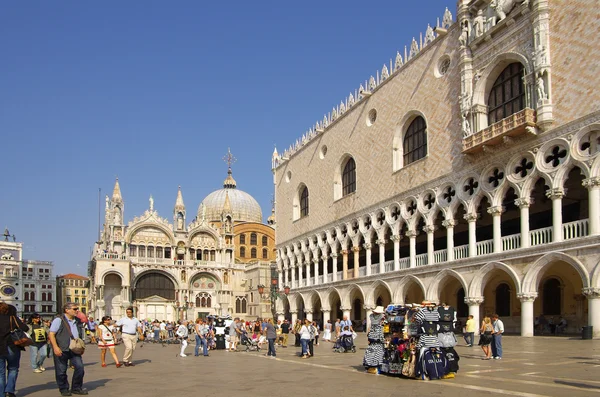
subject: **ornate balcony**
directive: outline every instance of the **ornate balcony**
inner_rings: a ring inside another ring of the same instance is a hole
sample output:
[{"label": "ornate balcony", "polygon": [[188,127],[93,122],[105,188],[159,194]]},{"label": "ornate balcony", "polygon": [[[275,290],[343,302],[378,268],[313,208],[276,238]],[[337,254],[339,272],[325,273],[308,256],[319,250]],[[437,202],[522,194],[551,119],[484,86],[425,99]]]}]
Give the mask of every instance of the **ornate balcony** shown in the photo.
[{"label": "ornate balcony", "polygon": [[484,151],[488,148],[505,142],[508,138],[522,135],[533,132],[536,125],[536,114],[534,109],[526,108],[505,118],[473,134],[463,138],[463,153],[474,153]]}]

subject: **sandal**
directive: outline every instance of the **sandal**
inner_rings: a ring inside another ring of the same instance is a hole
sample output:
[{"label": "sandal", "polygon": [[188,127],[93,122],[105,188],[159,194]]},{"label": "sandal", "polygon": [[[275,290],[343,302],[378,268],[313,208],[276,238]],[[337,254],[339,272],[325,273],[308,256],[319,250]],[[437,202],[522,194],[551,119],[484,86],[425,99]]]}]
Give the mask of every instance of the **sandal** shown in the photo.
[{"label": "sandal", "polygon": [[124,365],[121,363],[116,363],[116,367],[119,368]]},{"label": "sandal", "polygon": [[101,363],[103,364],[100,366],[105,367],[107,366],[106,363]]}]

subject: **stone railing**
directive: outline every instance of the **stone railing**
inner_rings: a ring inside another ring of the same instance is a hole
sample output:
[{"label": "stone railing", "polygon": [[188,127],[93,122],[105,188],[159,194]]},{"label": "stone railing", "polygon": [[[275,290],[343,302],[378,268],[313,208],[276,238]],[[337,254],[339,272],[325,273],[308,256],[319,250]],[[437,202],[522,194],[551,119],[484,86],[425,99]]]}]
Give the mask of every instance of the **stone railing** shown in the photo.
[{"label": "stone railing", "polygon": [[123,260],[128,260],[127,256],[126,254],[106,253],[98,253],[96,256],[97,259],[104,259]]},{"label": "stone railing", "polygon": [[473,153],[484,150],[484,146],[493,146],[502,143],[508,137],[521,135],[527,132],[528,127],[535,127],[536,123],[536,114],[534,109],[526,108],[505,118],[473,134],[467,136],[463,138],[463,153]]}]

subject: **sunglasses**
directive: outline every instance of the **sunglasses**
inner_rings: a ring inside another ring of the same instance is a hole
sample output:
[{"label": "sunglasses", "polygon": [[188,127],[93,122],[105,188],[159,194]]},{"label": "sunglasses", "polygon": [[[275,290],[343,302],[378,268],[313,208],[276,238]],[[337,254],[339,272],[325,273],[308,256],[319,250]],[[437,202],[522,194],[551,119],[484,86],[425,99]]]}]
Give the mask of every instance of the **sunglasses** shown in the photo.
[{"label": "sunglasses", "polygon": [[73,310],[77,311],[80,309],[77,307],[75,308],[71,308],[71,310]]}]

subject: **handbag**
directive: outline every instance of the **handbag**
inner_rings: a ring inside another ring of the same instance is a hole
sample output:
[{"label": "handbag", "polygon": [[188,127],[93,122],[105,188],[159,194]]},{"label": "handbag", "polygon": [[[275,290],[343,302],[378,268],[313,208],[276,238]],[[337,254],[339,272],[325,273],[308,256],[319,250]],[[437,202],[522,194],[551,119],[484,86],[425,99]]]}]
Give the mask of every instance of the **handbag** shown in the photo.
[{"label": "handbag", "polygon": [[[14,316],[10,316],[10,322],[11,328],[13,328],[10,332],[10,335],[14,345],[20,347],[24,347],[32,345],[34,343],[32,339],[28,333],[19,328],[19,325],[17,320]],[[13,327],[13,321],[14,322],[14,329]]]},{"label": "handbag", "polygon": [[63,324],[64,324],[69,333],[71,339],[69,345],[69,350],[73,353],[77,355],[81,355],[84,354],[85,350],[85,343],[82,339],[78,338],[75,338],[72,333],[71,329],[69,325],[65,320],[63,316],[62,318]]}]

